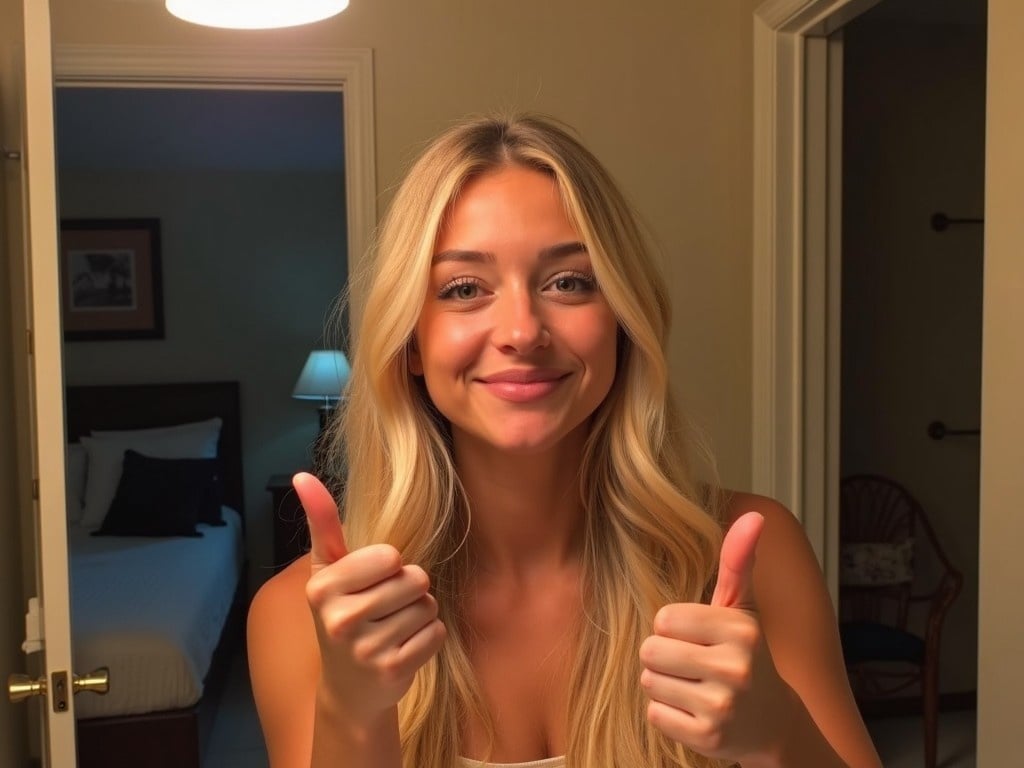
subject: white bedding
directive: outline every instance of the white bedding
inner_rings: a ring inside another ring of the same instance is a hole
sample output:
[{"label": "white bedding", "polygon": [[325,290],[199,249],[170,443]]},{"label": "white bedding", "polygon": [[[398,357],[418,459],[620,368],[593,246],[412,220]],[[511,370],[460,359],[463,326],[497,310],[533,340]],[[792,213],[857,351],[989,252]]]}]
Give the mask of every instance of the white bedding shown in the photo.
[{"label": "white bedding", "polygon": [[106,665],[110,671],[110,691],[105,695],[82,693],[75,698],[76,716],[80,718],[141,713],[191,706],[201,697],[205,678],[235,591],[244,558],[239,514],[224,507],[225,527],[198,526],[202,538],[91,537],[85,527],[69,526],[73,650],[74,668],[81,675]]}]

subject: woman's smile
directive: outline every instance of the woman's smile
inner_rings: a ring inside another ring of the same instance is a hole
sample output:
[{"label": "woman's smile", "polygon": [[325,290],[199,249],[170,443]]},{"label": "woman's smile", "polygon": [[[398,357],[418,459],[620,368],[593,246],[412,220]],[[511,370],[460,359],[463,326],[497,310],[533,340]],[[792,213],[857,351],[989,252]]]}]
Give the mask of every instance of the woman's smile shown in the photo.
[{"label": "woman's smile", "polygon": [[554,392],[570,373],[552,369],[523,369],[513,368],[476,379],[494,396],[513,403],[528,403],[539,400]]}]

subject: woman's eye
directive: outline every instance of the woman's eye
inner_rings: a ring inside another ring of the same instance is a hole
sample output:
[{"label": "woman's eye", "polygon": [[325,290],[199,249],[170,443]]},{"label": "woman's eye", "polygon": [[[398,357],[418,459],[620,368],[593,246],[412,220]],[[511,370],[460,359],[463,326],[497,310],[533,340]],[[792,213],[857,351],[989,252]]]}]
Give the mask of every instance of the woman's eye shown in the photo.
[{"label": "woman's eye", "polygon": [[474,299],[479,296],[479,287],[474,281],[462,279],[450,282],[443,287],[439,292],[440,299],[453,299],[466,301]]},{"label": "woman's eye", "polygon": [[564,274],[553,279],[550,284],[555,291],[559,293],[579,293],[591,291],[595,288],[595,282],[593,277],[581,274]]}]

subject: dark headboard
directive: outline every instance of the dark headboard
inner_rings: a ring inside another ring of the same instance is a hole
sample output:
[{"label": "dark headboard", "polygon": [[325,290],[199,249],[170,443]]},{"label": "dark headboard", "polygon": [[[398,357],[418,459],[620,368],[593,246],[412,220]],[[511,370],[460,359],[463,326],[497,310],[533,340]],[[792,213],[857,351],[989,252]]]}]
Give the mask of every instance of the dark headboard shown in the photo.
[{"label": "dark headboard", "polygon": [[244,504],[239,383],[233,382],[216,382],[69,386],[66,391],[66,412],[68,440],[73,441],[95,429],[120,430],[159,427],[204,420],[219,416],[223,421],[218,449],[225,504],[239,511],[244,522]]}]

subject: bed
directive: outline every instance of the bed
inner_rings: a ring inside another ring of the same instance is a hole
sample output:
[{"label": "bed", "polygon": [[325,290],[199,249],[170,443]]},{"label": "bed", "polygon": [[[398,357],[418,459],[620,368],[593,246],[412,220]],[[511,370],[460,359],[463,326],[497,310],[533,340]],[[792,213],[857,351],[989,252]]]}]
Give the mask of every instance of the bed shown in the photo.
[{"label": "bed", "polygon": [[[244,549],[244,513],[239,394],[238,382],[73,386],[65,392],[69,443],[97,448],[89,436],[105,430],[109,440],[98,441],[108,452],[125,435],[158,435],[160,440],[179,439],[180,425],[217,424],[208,459],[167,460],[174,469],[214,466],[219,489],[216,521],[199,522],[184,535],[114,531],[114,535],[92,535],[96,528],[79,519],[69,524],[73,649],[76,672],[83,674],[103,665],[110,668],[110,692],[102,697],[88,692],[76,696],[78,755],[81,768],[115,768],[144,765],[156,768],[199,768],[230,664],[241,653],[247,594]],[[115,491],[121,498],[138,468],[161,463],[147,455],[129,455],[119,449],[124,462],[122,478]],[[100,530],[112,525],[115,505],[110,505]],[[88,453],[94,464],[98,454]]]}]

